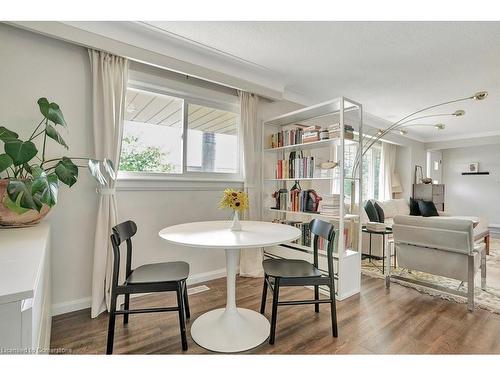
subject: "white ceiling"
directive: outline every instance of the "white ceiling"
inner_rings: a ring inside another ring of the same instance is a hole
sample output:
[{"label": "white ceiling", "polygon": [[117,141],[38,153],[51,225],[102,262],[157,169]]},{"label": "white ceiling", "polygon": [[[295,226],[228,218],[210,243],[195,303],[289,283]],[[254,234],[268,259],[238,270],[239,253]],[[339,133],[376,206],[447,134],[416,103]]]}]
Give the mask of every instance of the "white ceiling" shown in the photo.
[{"label": "white ceiling", "polygon": [[271,72],[284,83],[285,91],[313,102],[326,100],[343,95],[362,103],[365,111],[389,121],[394,121],[411,112],[436,103],[471,95],[477,91],[487,90],[490,96],[483,102],[468,101],[443,108],[436,113],[451,112],[457,109],[465,109],[466,116],[459,118],[442,118],[429,121],[424,124],[444,122],[447,129],[438,131],[431,127],[409,128],[409,134],[426,141],[467,137],[500,133],[500,22],[148,22],[141,25],[170,37],[174,34],[180,39],[250,66]]}]

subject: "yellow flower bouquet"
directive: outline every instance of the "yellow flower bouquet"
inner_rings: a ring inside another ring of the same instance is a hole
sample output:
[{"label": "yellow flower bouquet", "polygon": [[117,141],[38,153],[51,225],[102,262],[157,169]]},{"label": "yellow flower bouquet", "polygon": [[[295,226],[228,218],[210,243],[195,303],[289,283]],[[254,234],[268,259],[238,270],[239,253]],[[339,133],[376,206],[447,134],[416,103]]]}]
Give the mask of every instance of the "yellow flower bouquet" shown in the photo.
[{"label": "yellow flower bouquet", "polygon": [[231,189],[225,189],[221,200],[219,204],[219,209],[229,208],[234,210],[234,215],[231,230],[236,231],[241,230],[241,224],[239,221],[239,213],[244,211],[249,208],[249,203],[248,194],[242,191],[238,191]]}]

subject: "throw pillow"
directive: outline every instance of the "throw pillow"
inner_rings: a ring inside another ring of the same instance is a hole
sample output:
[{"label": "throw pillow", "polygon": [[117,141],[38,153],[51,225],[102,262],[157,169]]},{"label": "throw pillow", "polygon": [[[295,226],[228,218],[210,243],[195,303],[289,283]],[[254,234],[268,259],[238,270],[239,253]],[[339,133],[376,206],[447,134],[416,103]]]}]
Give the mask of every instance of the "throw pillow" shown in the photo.
[{"label": "throw pillow", "polygon": [[419,200],[418,203],[419,208],[421,213],[423,217],[426,217],[439,216],[439,215],[435,206],[433,202],[431,201],[427,201]]},{"label": "throw pillow", "polygon": [[381,206],[380,206],[378,202],[375,202],[374,204],[374,208],[376,209],[379,220],[380,223],[384,223],[385,219],[385,216],[384,211]]},{"label": "throw pillow", "polygon": [[373,201],[368,200],[366,203],[364,208],[367,215],[371,223],[372,222],[380,222],[377,211],[374,206],[372,202]]},{"label": "throw pillow", "polygon": [[410,215],[415,216],[422,216],[419,206],[419,200],[413,199],[415,198],[410,198]]}]

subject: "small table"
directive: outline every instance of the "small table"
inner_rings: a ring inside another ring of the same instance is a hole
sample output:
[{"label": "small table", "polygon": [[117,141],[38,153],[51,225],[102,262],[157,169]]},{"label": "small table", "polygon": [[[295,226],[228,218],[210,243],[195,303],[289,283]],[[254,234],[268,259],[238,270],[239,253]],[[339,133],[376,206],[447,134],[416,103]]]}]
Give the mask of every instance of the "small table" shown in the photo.
[{"label": "small table", "polygon": [[265,316],[255,311],[236,307],[235,291],[236,287],[236,274],[240,249],[260,248],[293,241],[301,236],[301,231],[293,226],[268,222],[252,221],[241,221],[242,231],[230,231],[231,221],[209,221],[182,224],[176,225],[162,229],[159,233],[160,237],[172,243],[180,245],[208,250],[215,249],[225,249],[226,257],[227,285],[226,307],[210,311],[197,318],[191,326],[191,336],[197,344],[207,349],[218,352],[239,352],[251,349],[259,345],[269,337],[270,325]]},{"label": "small table", "polygon": [[[367,229],[366,226],[362,226],[362,231],[369,234],[369,253],[368,257],[370,258],[370,262],[373,257],[372,254],[372,235],[381,235],[382,237],[382,273],[385,274],[385,236],[393,234],[392,228],[390,227],[386,227],[384,231],[375,231]],[[394,263],[394,267],[396,267],[396,249],[394,246],[394,255],[395,259]],[[389,257],[388,264],[390,268],[390,261],[391,255],[389,251]]]}]

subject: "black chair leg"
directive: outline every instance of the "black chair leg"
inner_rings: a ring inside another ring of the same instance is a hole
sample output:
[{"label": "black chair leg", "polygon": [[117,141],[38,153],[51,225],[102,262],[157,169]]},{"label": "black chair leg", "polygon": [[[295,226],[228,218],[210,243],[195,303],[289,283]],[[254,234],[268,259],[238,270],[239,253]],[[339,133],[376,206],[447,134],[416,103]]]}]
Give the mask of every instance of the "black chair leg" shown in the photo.
[{"label": "black chair leg", "polygon": [[186,281],[185,280],[183,284],[184,288],[184,302],[186,318],[189,319],[190,319],[190,310],[189,306],[188,293]]},{"label": "black chair leg", "polygon": [[337,317],[336,316],[336,301],[334,284],[333,279],[331,284],[330,285],[330,289],[331,309],[331,313],[332,331],[333,337],[338,337]]},{"label": "black chair leg", "polygon": [[262,314],[266,313],[265,312],[265,308],[266,304],[267,294],[268,284],[267,286],[268,277],[266,274],[264,277],[264,282],[262,296],[260,312]]},{"label": "black chair leg", "polygon": [[[130,294],[125,294],[124,304],[124,308],[125,310],[129,310],[130,302]],[[129,314],[127,313],[125,313],[123,319],[123,325],[128,324],[129,318]]]},{"label": "black chair leg", "polygon": [[279,283],[280,279],[279,278],[275,278],[274,291],[273,295],[272,308],[272,314],[271,321],[270,334],[269,343],[270,345],[274,345],[275,339],[276,323],[277,319],[277,315],[279,296]]},{"label": "black chair leg", "polygon": [[[315,285],[317,286],[314,286],[314,298],[315,300],[319,300],[319,286]],[[316,303],[315,306],[315,312],[318,313],[319,313],[319,303]]]},{"label": "black chair leg", "polygon": [[108,330],[107,345],[106,354],[112,354],[113,350],[114,336],[115,329],[116,309],[116,304],[117,296],[113,294],[112,293],[111,299],[111,303],[109,315],[109,321]]},{"label": "black chair leg", "polygon": [[179,319],[181,338],[182,346],[182,350],[185,351],[188,349],[187,344],[186,332],[185,321],[185,313],[183,299],[183,295],[182,284],[178,283],[177,289],[176,294],[177,292],[177,300],[179,311],[178,309],[179,315]]}]

